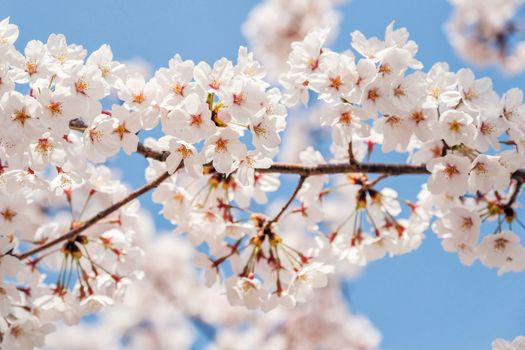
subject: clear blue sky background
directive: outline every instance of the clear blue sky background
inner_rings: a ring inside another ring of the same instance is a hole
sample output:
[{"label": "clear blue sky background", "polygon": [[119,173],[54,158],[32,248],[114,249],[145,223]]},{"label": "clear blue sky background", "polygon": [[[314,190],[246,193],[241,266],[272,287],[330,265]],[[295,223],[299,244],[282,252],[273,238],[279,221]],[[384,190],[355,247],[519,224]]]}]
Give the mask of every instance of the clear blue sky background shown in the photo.
[{"label": "clear blue sky background", "polygon": [[[496,337],[511,338],[525,333],[525,274],[508,274],[498,278],[495,271],[486,269],[478,263],[469,268],[461,265],[456,255],[445,253],[433,233],[429,233],[421,249],[412,254],[371,264],[360,279],[349,286],[348,293],[354,311],[366,313],[383,334],[382,350],[474,350],[489,349],[491,341]],[[20,26],[21,33],[18,44],[19,49],[30,39],[46,40],[49,33],[64,33],[70,42],[82,44],[91,52],[105,42],[111,45],[116,59],[123,60],[140,57],[155,67],[166,66],[169,59],[177,52],[189,59],[212,61],[223,56],[234,59],[239,45],[246,44],[240,29],[249,11],[257,2],[253,0],[138,1],[134,0],[44,1],[3,0],[0,9],[0,18],[11,16],[12,21]],[[448,43],[442,28],[450,13],[450,5],[444,0],[354,0],[342,8],[344,17],[340,35],[333,47],[338,50],[347,49],[350,43],[349,32],[358,29],[369,35],[383,35],[385,26],[393,20],[409,29],[412,38],[420,45],[419,58],[427,68],[435,61],[448,61],[453,70],[469,65],[456,57]],[[135,156],[123,166],[123,178],[135,187],[143,183],[144,160]],[[501,93],[513,86],[523,87],[523,76],[511,79],[494,70],[477,70],[477,75],[487,75],[493,78],[497,91]],[[404,197],[412,197],[418,190],[411,178],[396,183]],[[169,229],[169,225],[158,218],[157,223],[160,228]],[[158,210],[147,198],[143,204],[153,210]]]}]

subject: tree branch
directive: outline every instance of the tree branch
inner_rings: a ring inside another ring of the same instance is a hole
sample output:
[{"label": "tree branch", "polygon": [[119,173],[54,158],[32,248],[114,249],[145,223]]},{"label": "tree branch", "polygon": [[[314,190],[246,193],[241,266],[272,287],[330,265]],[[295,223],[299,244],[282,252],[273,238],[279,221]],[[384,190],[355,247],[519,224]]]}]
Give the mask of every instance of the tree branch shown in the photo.
[{"label": "tree branch", "polygon": [[20,259],[24,259],[38,253],[64,241],[68,240],[72,240],[78,236],[82,232],[94,225],[99,221],[150,190],[159,186],[164,181],[170,177],[169,172],[165,172],[158,177],[158,178],[129,194],[129,195],[105,209],[101,211],[91,218],[86,221],[81,225],[71,230],[65,234],[56,238],[53,240],[32,249],[24,253],[15,255],[14,256]]},{"label": "tree branch", "polygon": [[504,206],[507,208],[511,208],[514,203],[517,199],[518,194],[519,194],[521,189],[523,185],[523,182],[521,181],[517,181],[516,186],[513,192],[506,205]]},{"label": "tree branch", "polygon": [[[274,163],[270,168],[264,169],[255,169],[260,173],[271,173],[294,174],[309,176],[352,173],[360,172],[361,173],[379,173],[387,175],[394,175],[415,174],[428,175],[431,173],[426,169],[426,165],[399,164],[377,163],[358,163],[354,164],[342,163],[322,164],[310,166],[306,165],[286,163]],[[525,183],[525,169],[519,169],[511,175],[513,179],[520,183]]]},{"label": "tree branch", "polygon": [[268,221],[264,228],[266,228],[270,227],[273,223],[278,222],[278,221],[291,204],[298,193],[302,187],[307,177],[307,176],[302,175],[300,178],[294,191],[285,204],[274,218]]},{"label": "tree branch", "polygon": [[[272,173],[295,174],[306,176],[311,176],[335,174],[340,174],[356,172],[369,173],[380,173],[390,175],[417,174],[429,174],[425,165],[399,164],[371,163],[360,163],[354,160],[349,163],[321,164],[312,166],[284,163],[274,163],[269,169],[255,169],[260,173]],[[138,145],[137,152],[147,158],[154,159],[158,161],[165,161],[171,152],[167,151],[157,151],[140,143]],[[70,122],[70,128],[76,130],[81,131],[86,130],[87,126],[81,119],[76,119]],[[521,183],[525,183],[525,169],[520,169],[512,174],[512,178]]]},{"label": "tree branch", "polygon": [[[400,164],[374,163],[362,163],[358,162],[354,159],[350,158],[349,163],[342,163],[322,164],[310,166],[306,165],[286,163],[274,163],[270,168],[264,169],[254,169],[260,173],[271,173],[294,174],[308,177],[312,176],[336,174],[355,173],[359,172],[364,173],[379,173],[387,175],[419,174],[426,175],[430,174],[424,165]],[[166,160],[170,153],[169,151],[157,151],[138,142],[137,152],[147,158],[153,159],[161,162]],[[83,132],[88,126],[80,119],[75,119],[70,122],[71,129]],[[512,174],[512,178],[518,182],[518,185],[525,183],[525,169],[519,169]],[[353,156],[353,151],[351,143],[349,145],[349,151]]]},{"label": "tree branch", "polygon": [[353,165],[354,165],[358,163],[356,159],[355,158],[353,150],[353,145],[351,140],[348,144],[348,149],[349,163]]},{"label": "tree branch", "polygon": [[362,163],[354,164],[344,163],[322,164],[312,166],[308,165],[281,163],[274,163],[269,169],[257,169],[255,170],[261,173],[272,173],[295,174],[307,176],[353,173],[359,172],[368,173],[379,173],[391,175],[412,174],[429,174],[429,173],[424,165],[398,164],[372,163]]}]

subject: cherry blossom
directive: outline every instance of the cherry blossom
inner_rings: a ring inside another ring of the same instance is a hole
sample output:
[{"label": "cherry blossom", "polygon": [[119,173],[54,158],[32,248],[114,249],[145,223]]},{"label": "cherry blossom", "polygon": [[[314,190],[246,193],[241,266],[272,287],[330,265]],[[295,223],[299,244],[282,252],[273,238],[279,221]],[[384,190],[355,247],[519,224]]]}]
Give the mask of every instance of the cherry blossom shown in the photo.
[{"label": "cherry blossom", "polygon": [[456,196],[464,194],[467,190],[468,174],[471,164],[469,160],[464,157],[450,154],[443,157],[433,159],[427,163],[427,168],[432,174],[428,181],[428,190],[434,194],[448,193],[449,195]]},{"label": "cherry blossom", "polygon": [[[418,48],[406,29],[388,25],[382,39],[353,31],[351,48],[340,53],[326,47],[336,30],[326,25],[338,17],[333,9],[337,1],[306,2],[270,0],[256,10],[244,28],[253,41],[255,54],[240,46],[235,62],[224,57],[212,62],[195,62],[176,55],[149,77],[115,60],[108,44],[91,53],[60,34],[51,34],[45,43],[32,39],[20,53],[15,46],[19,29],[7,19],[0,22],[0,150],[0,330],[1,348],[30,349],[41,347],[61,348],[60,334],[48,336],[56,326],[77,324],[86,314],[104,314],[101,324],[109,329],[95,345],[102,348],[169,348],[193,346],[195,328],[218,328],[210,341],[210,348],[247,346],[255,348],[304,348],[308,342],[330,349],[375,349],[380,338],[370,324],[338,306],[340,282],[373,261],[409,253],[421,247],[429,227],[437,234],[445,251],[457,253],[464,266],[477,261],[500,274],[525,270],[525,250],[519,239],[525,225],[520,218],[519,196],[525,179],[525,140],[523,92],[515,87],[498,96],[489,77],[476,77],[469,68],[454,72],[442,61],[426,71],[416,57]],[[131,191],[119,180],[113,159],[122,149],[121,157],[138,154],[148,159],[143,186]],[[161,215],[173,226],[166,235],[155,235],[138,199],[150,190]],[[395,187],[395,176],[427,175],[415,199],[406,199]],[[262,32],[258,18],[274,9],[291,8],[290,14],[278,13],[282,21]],[[65,333],[74,343],[87,325],[81,325]],[[382,162],[383,153],[392,153],[401,163]],[[519,347],[497,340],[494,347]],[[310,112],[292,108],[301,102]],[[116,334],[131,338],[130,342],[114,338]],[[250,318],[249,326],[241,327],[242,318]],[[345,326],[344,320],[367,336]],[[318,9],[327,11],[317,18]],[[205,282],[195,277],[203,273]]]},{"label": "cherry blossom", "polygon": [[503,231],[495,235],[485,237],[479,246],[477,250],[481,262],[488,267],[499,267],[498,274],[501,274],[507,271],[521,271],[525,269],[525,249],[519,243],[519,237],[510,231]]},{"label": "cherry blossom", "polygon": [[169,143],[170,155],[167,157],[166,162],[167,169],[171,172],[175,172],[181,163],[184,162],[185,171],[189,174],[196,177],[202,174],[202,170],[203,158],[194,146],[184,141],[174,138],[170,138]]},{"label": "cherry blossom", "polygon": [[220,172],[228,174],[232,172],[246,153],[246,149],[239,139],[241,135],[237,132],[230,129],[219,130],[214,136],[208,138],[205,146],[206,160],[209,161],[213,161],[213,166]]},{"label": "cherry blossom", "polygon": [[476,246],[480,233],[480,218],[475,212],[463,207],[458,207],[452,209],[445,215],[435,222],[432,228],[442,239],[442,244],[445,250],[451,252],[457,251],[462,262],[467,265],[471,265],[476,257]]}]

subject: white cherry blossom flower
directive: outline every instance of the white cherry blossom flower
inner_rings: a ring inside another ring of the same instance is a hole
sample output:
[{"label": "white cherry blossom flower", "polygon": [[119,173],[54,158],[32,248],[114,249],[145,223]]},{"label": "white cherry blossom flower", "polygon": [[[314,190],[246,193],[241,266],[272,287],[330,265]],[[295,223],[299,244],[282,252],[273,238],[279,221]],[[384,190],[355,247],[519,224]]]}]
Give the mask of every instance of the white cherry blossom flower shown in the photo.
[{"label": "white cherry blossom flower", "polygon": [[125,102],[128,107],[140,110],[146,109],[150,104],[155,94],[155,88],[152,84],[146,83],[145,79],[139,74],[135,74],[128,77],[124,84],[125,84],[118,92],[118,97]]},{"label": "white cherry blossom flower", "polygon": [[461,262],[466,265],[471,265],[476,258],[476,246],[480,233],[480,219],[478,214],[464,207],[455,207],[433,224],[432,228],[437,235],[442,239],[442,244],[445,250],[449,252],[458,252]]},{"label": "white cherry blossom flower", "polygon": [[0,55],[3,55],[13,46],[19,35],[19,31],[16,25],[10,23],[10,18],[8,17],[0,21]]},{"label": "white cherry blossom flower", "polygon": [[253,186],[256,180],[255,169],[266,169],[270,167],[273,163],[272,159],[260,153],[249,151],[244,158],[240,161],[239,166],[237,170],[237,177],[243,186]]},{"label": "white cherry blossom flower", "polygon": [[331,51],[324,54],[320,66],[320,72],[313,74],[310,80],[310,87],[319,94],[319,98],[328,102],[339,101],[341,96],[348,96],[353,90],[357,75],[353,56],[348,54],[339,54]]},{"label": "white cherry blossom flower", "polygon": [[214,63],[213,68],[203,61],[196,65],[194,73],[194,78],[198,85],[206,92],[219,92],[224,86],[229,84],[234,74],[233,63],[225,58],[223,58]]},{"label": "white cherry blossom flower", "polygon": [[401,150],[406,150],[411,137],[413,133],[412,125],[407,118],[395,115],[388,115],[381,118],[376,122],[376,129],[384,135],[382,146],[382,151],[386,153],[398,148]]},{"label": "white cherry blossom flower", "polygon": [[129,155],[137,150],[137,147],[139,139],[137,135],[142,126],[142,124],[139,113],[135,111],[130,111],[124,107],[119,105],[112,105],[111,114],[113,121],[113,135],[121,145],[125,153]]},{"label": "white cherry blossom flower", "polygon": [[40,114],[41,105],[33,98],[14,91],[3,95],[0,101],[0,117],[4,126],[7,130],[3,130],[2,134],[9,138],[16,137],[28,140],[34,140],[40,133],[41,122],[38,118]]},{"label": "white cherry blossom flower", "polygon": [[51,332],[54,328],[51,324],[41,324],[35,316],[29,315],[25,315],[25,318],[20,318],[16,321],[10,324],[3,336],[2,342],[2,346],[9,349],[18,350],[23,350],[32,349],[36,347],[40,347],[44,345],[44,339],[47,334]]},{"label": "white cherry blossom flower", "polygon": [[92,52],[86,60],[86,64],[96,66],[100,70],[102,78],[112,87],[116,88],[122,86],[125,79],[126,69],[124,65],[119,62],[113,60],[113,54],[110,46],[106,44],[102,44],[100,48]]},{"label": "white cherry blossom flower", "polygon": [[505,124],[502,118],[496,118],[483,114],[478,117],[477,123],[477,130],[473,145],[474,145],[476,149],[482,152],[486,152],[489,148],[489,146],[496,150],[500,150],[499,138],[505,130]]},{"label": "white cherry blossom flower", "polygon": [[439,136],[450,146],[458,145],[462,143],[468,145],[472,144],[476,130],[473,124],[473,118],[465,112],[454,110],[448,110],[441,115],[438,126]]},{"label": "white cherry blossom flower", "polygon": [[195,65],[193,61],[189,60],[183,60],[178,54],[169,61],[169,68],[160,68],[155,74],[155,78],[161,88],[166,92],[166,96],[162,104],[173,108],[185,97],[191,93],[193,89],[190,83],[192,81]]},{"label": "white cherry blossom flower", "polygon": [[43,170],[46,166],[51,164],[60,167],[65,163],[66,155],[63,139],[59,139],[52,137],[49,133],[45,133],[34,143],[30,145],[30,150],[31,168],[34,170]]},{"label": "white cherry blossom flower", "polygon": [[481,192],[487,192],[493,189],[500,191],[509,186],[510,180],[510,173],[504,166],[500,164],[499,157],[481,154],[474,159],[469,177],[469,187],[472,192],[480,191]]},{"label": "white cherry blossom flower", "polygon": [[457,77],[454,73],[450,72],[448,64],[444,62],[440,62],[433,65],[427,74],[427,100],[426,105],[430,108],[436,108],[440,106],[451,108],[457,106],[461,99],[461,95],[457,89]]},{"label": "white cherry blossom flower", "polygon": [[477,253],[480,260],[484,265],[490,268],[498,268],[498,276],[509,271],[523,271],[525,268],[525,250],[521,244],[518,236],[511,231],[503,231],[493,235],[486,236],[477,248]]},{"label": "white cherry blossom flower", "polygon": [[252,144],[256,147],[258,151],[266,153],[273,153],[278,147],[280,145],[281,139],[278,133],[280,128],[279,127],[280,122],[279,118],[271,115],[266,115],[266,114],[258,118],[253,118],[250,128],[252,132]]},{"label": "white cherry blossom flower", "polygon": [[115,135],[115,120],[106,114],[102,114],[95,118],[91,126],[84,131],[83,140],[88,156],[92,161],[99,162],[105,161],[106,158],[117,153],[120,147],[121,140]]},{"label": "white cherry blossom flower", "polygon": [[170,154],[166,160],[166,165],[169,172],[172,173],[176,171],[182,162],[184,163],[184,169],[190,176],[197,177],[202,175],[203,164],[204,160],[202,156],[193,145],[176,138],[170,138],[169,145]]},{"label": "white cherry blossom flower", "polygon": [[294,280],[290,288],[290,294],[293,295],[296,300],[300,302],[304,302],[312,297],[313,290],[326,287],[328,280],[328,275],[333,273],[333,266],[327,265],[318,262],[314,262],[307,265],[296,273]]},{"label": "white cherry blossom flower", "polygon": [[458,196],[463,194],[466,192],[468,183],[468,174],[471,167],[471,163],[467,158],[460,156],[450,154],[443,157],[433,159],[427,163],[426,167],[432,174],[428,180],[427,185],[430,192],[434,194],[439,194],[446,193],[453,196]]},{"label": "white cherry blossom flower", "polygon": [[170,111],[162,121],[162,129],[166,134],[178,137],[190,143],[193,143],[209,137],[215,133],[216,127],[214,123],[211,119],[211,113],[207,104],[202,96],[195,93],[192,93],[185,98],[180,106]]},{"label": "white cherry blossom flower", "polygon": [[505,93],[502,97],[500,102],[501,114],[507,122],[517,124],[521,123],[525,117],[525,106],[523,103],[523,90],[516,88],[512,88]]},{"label": "white cherry blossom flower", "polygon": [[47,51],[50,57],[55,70],[58,72],[69,67],[82,64],[87,52],[82,46],[74,44],[68,45],[66,41],[66,37],[62,34],[51,34],[48,38],[46,45]]},{"label": "white cherry blossom flower", "polygon": [[244,305],[249,309],[257,309],[267,300],[267,294],[261,287],[260,281],[255,278],[237,277],[232,277],[225,282],[226,286],[226,295],[232,305]]},{"label": "white cherry blossom flower", "polygon": [[206,140],[205,149],[205,157],[207,162],[212,161],[214,167],[219,173],[229,174],[238,167],[238,163],[243,159],[247,152],[246,146],[239,140],[240,135],[235,131],[231,129],[220,129],[217,133]]},{"label": "white cherry blossom flower", "polygon": [[40,88],[36,94],[36,98],[41,105],[41,109],[40,120],[56,134],[62,136],[69,133],[69,122],[81,115],[82,111],[71,97],[67,94],[63,92],[55,92],[48,88]]},{"label": "white cherry blossom flower", "polygon": [[497,103],[497,96],[492,89],[492,82],[490,78],[483,78],[476,80],[473,72],[469,69],[460,69],[457,74],[458,80],[458,86],[462,99],[461,101],[469,108],[475,110],[486,108],[493,104]]},{"label": "white cherry blossom flower", "polygon": [[92,118],[100,112],[101,108],[98,100],[108,95],[109,91],[108,85],[106,84],[98,67],[92,66],[84,66],[80,65],[72,68],[67,76],[57,79],[57,85],[56,92],[69,94],[74,98],[74,102],[82,112],[76,117],[83,117],[88,119]]},{"label": "white cherry blossom flower", "polygon": [[265,99],[265,95],[260,85],[256,84],[254,81],[244,78],[234,78],[224,89],[219,95],[221,100],[226,106],[227,110],[235,121],[242,124],[247,124],[258,114],[261,109]]}]

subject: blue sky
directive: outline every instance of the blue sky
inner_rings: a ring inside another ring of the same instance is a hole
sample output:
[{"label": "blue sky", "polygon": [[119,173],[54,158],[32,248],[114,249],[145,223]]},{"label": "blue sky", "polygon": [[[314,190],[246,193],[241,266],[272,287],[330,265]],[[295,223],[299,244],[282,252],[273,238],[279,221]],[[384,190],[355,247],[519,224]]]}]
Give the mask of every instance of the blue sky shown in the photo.
[{"label": "blue sky", "polygon": [[[371,264],[360,279],[349,285],[348,294],[353,309],[368,316],[383,334],[382,350],[472,350],[489,349],[491,341],[496,337],[511,338],[525,333],[525,280],[522,274],[507,274],[501,277],[477,263],[470,267],[461,265],[456,255],[444,252],[434,234],[429,232],[422,248],[411,254],[381,261]],[[177,52],[187,59],[212,61],[224,56],[234,59],[239,45],[246,45],[240,28],[249,11],[258,2],[251,0],[204,0],[182,1],[93,0],[78,2],[64,0],[32,1],[4,1],[0,9],[0,18],[11,16],[12,22],[19,25],[21,32],[18,44],[19,49],[30,39],[39,39],[45,41],[50,33],[64,33],[70,42],[82,44],[91,52],[105,42],[111,45],[116,59],[125,60],[140,57],[156,68],[167,65],[168,60]],[[350,40],[349,33],[357,29],[368,35],[382,36],[386,25],[395,20],[397,26],[406,26],[420,47],[418,57],[428,69],[436,61],[448,61],[453,71],[468,65],[456,56],[447,41],[443,28],[451,8],[445,0],[355,0],[342,7],[344,17],[339,36],[332,47],[338,50],[349,49]],[[137,155],[122,163],[124,179],[135,188],[143,183],[144,160]],[[500,93],[511,87],[523,87],[523,76],[508,78],[496,70],[475,70],[478,76],[488,75],[493,78],[496,90]],[[404,197],[413,198],[418,189],[413,177],[389,183],[397,188]],[[143,204],[155,212],[156,208],[147,198]],[[157,223],[161,228],[168,229],[169,225],[159,219]]]}]

